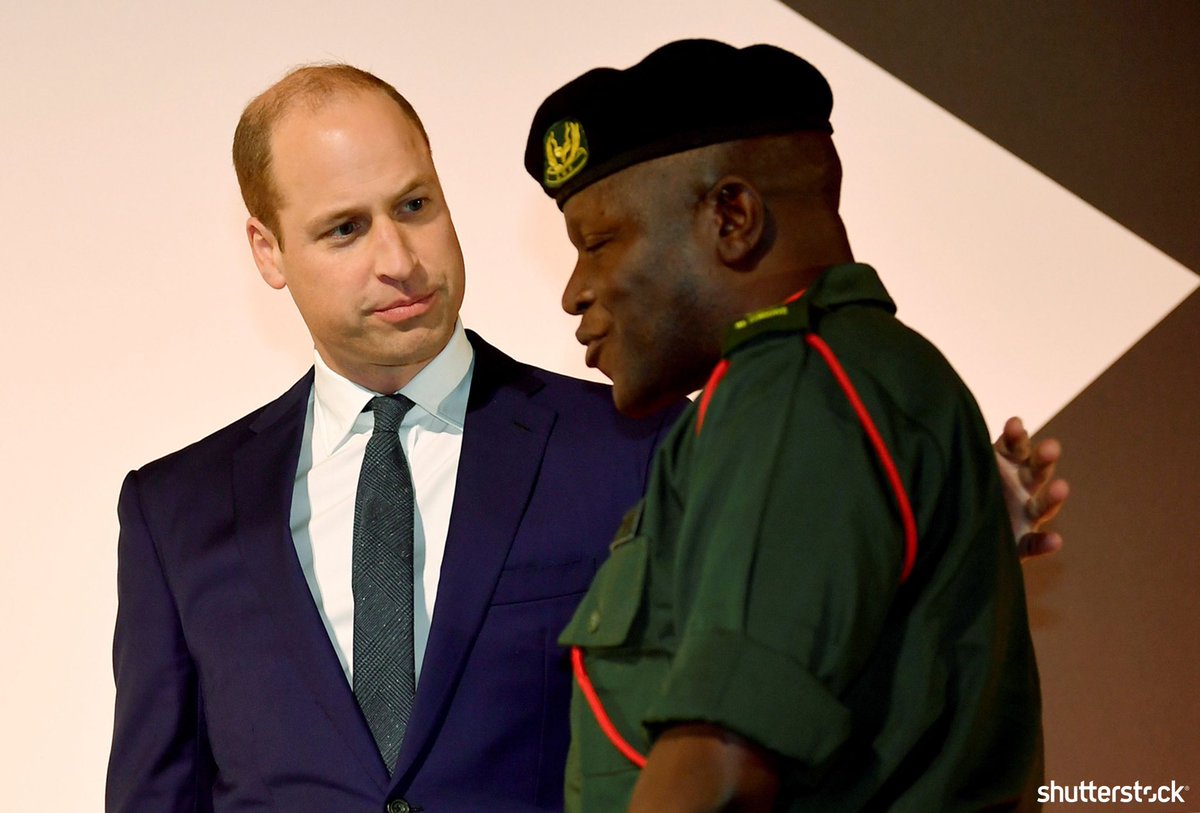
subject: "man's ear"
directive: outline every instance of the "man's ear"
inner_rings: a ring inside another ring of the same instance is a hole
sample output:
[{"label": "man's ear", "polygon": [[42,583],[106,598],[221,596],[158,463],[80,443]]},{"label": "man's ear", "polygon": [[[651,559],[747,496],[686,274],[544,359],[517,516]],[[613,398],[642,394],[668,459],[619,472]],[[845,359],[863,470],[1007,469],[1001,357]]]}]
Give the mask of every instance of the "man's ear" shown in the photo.
[{"label": "man's ear", "polygon": [[746,180],[732,176],[727,176],[714,185],[710,193],[712,210],[717,231],[716,246],[719,258],[726,266],[739,270],[749,270],[754,267],[765,248],[770,235],[768,210],[758,190]]},{"label": "man's ear", "polygon": [[282,250],[276,237],[271,230],[256,217],[250,217],[246,224],[246,232],[254,261],[264,281],[273,288],[282,289],[287,286],[282,264]]}]

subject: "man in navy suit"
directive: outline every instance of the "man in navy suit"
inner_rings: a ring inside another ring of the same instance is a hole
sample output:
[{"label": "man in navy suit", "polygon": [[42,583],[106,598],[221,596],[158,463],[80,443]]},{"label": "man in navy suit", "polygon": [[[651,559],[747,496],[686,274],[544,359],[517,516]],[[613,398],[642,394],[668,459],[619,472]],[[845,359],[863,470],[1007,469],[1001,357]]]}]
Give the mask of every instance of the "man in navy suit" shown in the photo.
[{"label": "man in navy suit", "polygon": [[[209,437],[129,475],[120,498],[119,609],[115,642],[116,720],[107,794],[108,811],[278,810],[347,813],[407,810],[560,810],[567,735],[568,671],[555,639],[590,579],[621,514],[641,493],[654,448],[676,413],[636,422],[617,416],[607,387],[569,379],[518,363],[460,327],[464,261],[420,121],[394,89],[353,68],[301,68],[250,104],[235,136],[235,161],[251,217],[247,229],[254,259],[268,284],[289,290],[314,339],[316,366],[282,397]],[[354,491],[372,416],[358,414],[373,395],[397,392],[417,403],[399,429],[416,490],[414,631],[418,676],[415,704],[397,761],[385,766],[352,690],[353,601],[348,576]]]},{"label": "man in navy suit", "polygon": [[[461,327],[463,259],[419,118],[392,87],[357,69],[335,66],[296,70],[249,104],[235,135],[235,165],[251,217],[246,228],[255,262],[268,285],[289,290],[315,341],[314,368],[281,397],[209,437],[128,475],[120,497],[119,606],[114,649],[117,700],[106,804],[108,813],[287,810],[302,813],[561,809],[570,686],[567,664],[555,641],[595,571],[623,511],[641,495],[654,449],[679,409],[639,422],[618,417],[607,389],[519,364]],[[353,693],[351,530],[356,481],[373,420],[360,410],[376,395],[401,392],[416,404],[398,429],[415,489],[413,631],[418,673],[415,702],[398,758],[386,765]]]}]

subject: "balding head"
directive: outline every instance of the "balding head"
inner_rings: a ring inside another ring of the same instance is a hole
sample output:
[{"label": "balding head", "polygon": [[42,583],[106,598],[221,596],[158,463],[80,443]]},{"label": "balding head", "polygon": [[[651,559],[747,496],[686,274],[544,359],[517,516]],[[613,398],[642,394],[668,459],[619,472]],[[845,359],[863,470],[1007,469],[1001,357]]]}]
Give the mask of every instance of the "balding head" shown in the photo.
[{"label": "balding head", "polygon": [[428,137],[414,108],[393,86],[368,72],[345,64],[303,66],[295,69],[250,102],[243,112],[235,131],[232,151],[234,165],[243,199],[249,212],[278,236],[278,211],[282,203],[277,186],[271,175],[271,138],[277,124],[296,108],[316,111],[333,99],[352,93],[379,92],[393,100],[416,126],[428,146]]}]

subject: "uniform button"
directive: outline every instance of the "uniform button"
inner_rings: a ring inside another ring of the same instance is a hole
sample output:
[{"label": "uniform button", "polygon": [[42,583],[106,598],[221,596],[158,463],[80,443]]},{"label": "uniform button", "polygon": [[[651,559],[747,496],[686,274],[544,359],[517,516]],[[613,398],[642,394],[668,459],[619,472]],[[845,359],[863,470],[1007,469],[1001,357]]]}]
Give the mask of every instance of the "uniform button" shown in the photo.
[{"label": "uniform button", "polygon": [[601,616],[599,610],[594,610],[590,615],[588,621],[588,631],[594,633],[599,629],[601,621]]},{"label": "uniform button", "polygon": [[407,801],[403,799],[397,799],[389,802],[386,808],[386,813],[410,813],[411,807]]}]

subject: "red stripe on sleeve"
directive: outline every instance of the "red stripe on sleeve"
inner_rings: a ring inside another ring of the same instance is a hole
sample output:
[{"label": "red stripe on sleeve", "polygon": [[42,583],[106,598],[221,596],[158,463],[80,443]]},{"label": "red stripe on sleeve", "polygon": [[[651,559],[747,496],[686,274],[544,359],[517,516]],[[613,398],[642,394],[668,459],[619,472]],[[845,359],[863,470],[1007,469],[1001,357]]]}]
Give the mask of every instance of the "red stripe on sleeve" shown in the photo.
[{"label": "red stripe on sleeve", "polygon": [[825,360],[849,400],[874,448],[895,495],[902,522],[905,540],[905,554],[900,582],[904,583],[910,574],[917,554],[917,535],[915,519],[909,498],[888,449],[853,385],[831,349],[818,335],[807,333],[806,340]]}]

